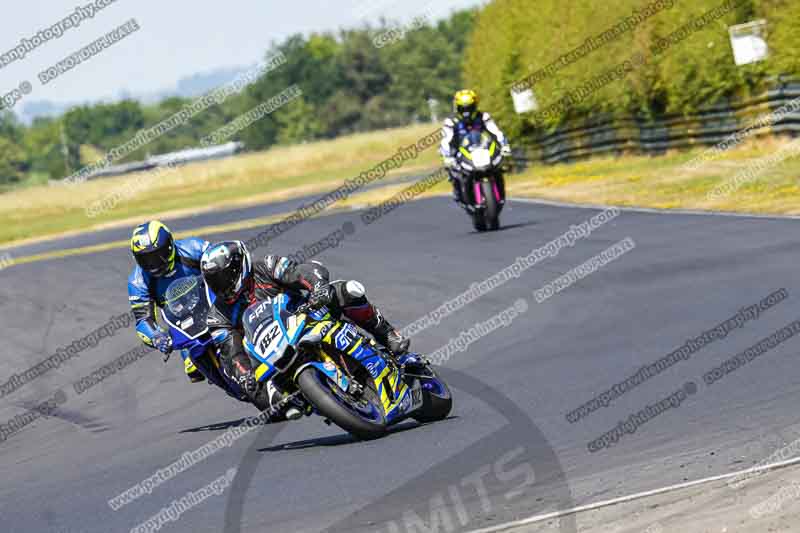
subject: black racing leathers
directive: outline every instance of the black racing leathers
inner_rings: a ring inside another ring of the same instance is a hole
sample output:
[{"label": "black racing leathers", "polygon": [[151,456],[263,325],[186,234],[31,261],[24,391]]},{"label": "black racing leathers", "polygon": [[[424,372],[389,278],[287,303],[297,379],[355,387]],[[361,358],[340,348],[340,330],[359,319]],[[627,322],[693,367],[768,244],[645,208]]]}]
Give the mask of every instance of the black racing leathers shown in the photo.
[{"label": "black racing leathers", "polygon": [[292,292],[299,295],[318,291],[327,287],[330,291],[330,303],[328,307],[332,315],[339,318],[343,315],[376,337],[378,341],[399,353],[407,349],[408,341],[399,336],[373,305],[366,299],[364,286],[355,281],[336,281],[331,283],[328,268],[317,262],[299,264],[286,257],[268,256],[254,263],[252,276],[246,282],[244,292],[233,302],[217,301],[209,316],[209,325],[219,350],[224,371],[234,380],[240,383],[253,371],[253,363],[244,350],[242,342],[243,330],[241,318],[246,308],[257,302],[274,297],[283,292]]}]

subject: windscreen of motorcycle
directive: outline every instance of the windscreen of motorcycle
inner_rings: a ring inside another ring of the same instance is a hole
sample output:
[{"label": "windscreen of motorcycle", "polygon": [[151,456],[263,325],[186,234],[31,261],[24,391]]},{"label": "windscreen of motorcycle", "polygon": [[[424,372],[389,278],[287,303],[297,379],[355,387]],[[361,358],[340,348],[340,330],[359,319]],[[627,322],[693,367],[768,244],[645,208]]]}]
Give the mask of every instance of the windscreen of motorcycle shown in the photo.
[{"label": "windscreen of motorcycle", "polygon": [[166,322],[173,328],[179,331],[189,339],[195,339],[208,331],[207,321],[210,304],[204,283],[200,277],[185,277],[173,281],[169,286],[165,294],[165,302],[162,308],[162,314]]},{"label": "windscreen of motorcycle", "polygon": [[484,170],[490,167],[493,163],[492,158],[491,148],[494,138],[488,132],[472,131],[463,138],[461,152],[475,169],[480,170]]},{"label": "windscreen of motorcycle", "polygon": [[472,131],[466,135],[462,144],[470,151],[480,148],[488,149],[493,139],[489,133],[484,131]]}]

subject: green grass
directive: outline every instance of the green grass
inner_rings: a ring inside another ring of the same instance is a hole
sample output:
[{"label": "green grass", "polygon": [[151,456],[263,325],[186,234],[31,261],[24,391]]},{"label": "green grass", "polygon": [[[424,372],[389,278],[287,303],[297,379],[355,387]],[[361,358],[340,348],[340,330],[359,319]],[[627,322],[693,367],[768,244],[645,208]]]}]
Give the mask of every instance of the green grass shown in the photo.
[{"label": "green grass", "polygon": [[[136,175],[92,181],[73,187],[32,185],[0,195],[0,243],[121,225],[133,226],[147,218],[169,218],[209,209],[249,205],[320,193],[338,186],[396,153],[397,149],[410,144],[437,128],[427,125],[345,137],[331,141],[274,149],[223,160],[185,166],[110,210],[94,218],[86,217],[85,206],[130,183],[139,183],[143,175]],[[661,157],[631,156],[597,158],[573,164],[549,166],[535,164],[523,173],[508,176],[508,195],[550,199],[578,203],[665,208],[682,208],[778,214],[800,214],[800,157],[792,157],[725,197],[709,200],[708,193],[751,163],[785,146],[788,140],[764,139],[749,142],[694,170],[685,170],[682,166],[705,149],[671,153]],[[394,173],[424,173],[439,164],[435,145]],[[390,187],[355,197],[342,204],[363,205],[387,198],[400,188]],[[450,188],[444,182],[423,196],[446,193]]]}]

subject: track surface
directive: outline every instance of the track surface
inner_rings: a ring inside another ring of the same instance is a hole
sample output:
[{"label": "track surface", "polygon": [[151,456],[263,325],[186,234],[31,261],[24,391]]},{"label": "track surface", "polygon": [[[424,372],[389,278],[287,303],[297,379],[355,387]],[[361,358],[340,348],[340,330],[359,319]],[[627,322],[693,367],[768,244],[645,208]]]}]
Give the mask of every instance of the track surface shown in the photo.
[{"label": "track surface", "polygon": [[[452,419],[423,427],[408,423],[379,442],[357,443],[314,418],[253,432],[114,513],[106,500],[222,434],[227,425],[256,412],[204,384],[189,385],[175,356],[166,365],[153,353],[80,396],[70,384],[138,344],[132,332],[123,332],[0,400],[0,424],[63,389],[68,401],[50,418],[39,420],[0,444],[0,528],[4,532],[127,532],[166,506],[241,464],[236,485],[164,526],[161,531],[341,531],[413,531],[413,512],[429,523],[432,516],[458,530],[482,527],[567,505],[587,503],[749,466],[772,452],[769,435],[797,438],[798,338],[791,339],[709,388],[701,380],[702,373],[800,317],[799,235],[796,221],[625,212],[588,238],[550,258],[414,338],[415,349],[430,352],[524,296],[531,307],[508,327],[485,337],[446,363],[459,388]],[[495,234],[474,234],[465,216],[441,198],[406,205],[367,227],[355,213],[308,221],[286,233],[270,246],[272,252],[292,252],[352,220],[356,230],[338,247],[319,255],[336,276],[364,281],[370,295],[398,326],[406,324],[592,216],[596,211],[512,202],[502,218],[506,228]],[[22,371],[126,309],[125,281],[132,262],[122,250],[29,264],[0,271],[0,320],[4,342],[0,376]],[[577,423],[567,423],[565,413],[684,343],[781,287],[789,290],[789,299]],[[590,454],[585,445],[632,413],[667,396],[691,379],[699,390],[678,408],[665,412],[611,448]],[[636,249],[540,305],[530,293],[627,236],[635,239]],[[518,426],[508,428],[501,398],[511,401],[548,440],[530,448],[530,431]],[[558,486],[548,453],[554,451],[569,483],[570,498]],[[512,451],[527,446],[525,461],[535,471],[535,482]],[[256,230],[209,238],[250,238]],[[468,382],[470,376],[490,386],[486,391]]]},{"label": "track surface", "polygon": [[[311,203],[320,198],[320,194],[294,198],[274,203],[249,206],[226,210],[215,210],[203,212],[190,216],[162,218],[173,232],[189,231],[196,228],[216,226],[287,213]],[[80,248],[92,245],[129,239],[132,228],[124,227],[93,231],[59,238],[47,239],[38,242],[9,246],[0,244],[0,253],[7,252],[14,257],[22,257],[60,250]],[[378,182],[363,187],[359,192],[366,192],[387,186],[407,183],[417,181],[420,177],[412,174],[402,174],[398,176],[388,176]]]}]

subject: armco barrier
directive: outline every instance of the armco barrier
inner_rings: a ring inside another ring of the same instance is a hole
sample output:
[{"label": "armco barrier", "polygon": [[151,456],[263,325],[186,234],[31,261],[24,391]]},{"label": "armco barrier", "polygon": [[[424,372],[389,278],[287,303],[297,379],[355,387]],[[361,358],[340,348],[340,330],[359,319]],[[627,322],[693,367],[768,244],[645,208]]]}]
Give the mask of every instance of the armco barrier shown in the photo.
[{"label": "armco barrier", "polygon": [[[639,117],[616,118],[598,117],[579,124],[574,123],[547,134],[528,132],[522,137],[520,149],[515,158],[520,162],[535,161],[550,164],[580,160],[591,156],[630,153],[659,154],[667,150],[717,144],[723,141],[730,135],[746,128],[761,117],[777,110],[800,96],[800,82],[790,82],[781,84],[761,95],[744,101],[733,101],[712,106],[693,116],[672,115],[651,119]],[[787,114],[773,124],[754,129],[751,136],[758,137],[781,134],[796,136],[800,131],[800,110]]]},{"label": "armco barrier", "polygon": [[[118,176],[151,170],[155,168],[165,167],[170,164],[179,165],[209,160],[231,157],[244,149],[244,144],[240,142],[230,142],[222,145],[199,148],[193,148],[149,157],[145,160],[115,165],[110,165],[94,173],[86,179],[91,180]],[[58,184],[59,180],[51,180],[53,184]]]}]

